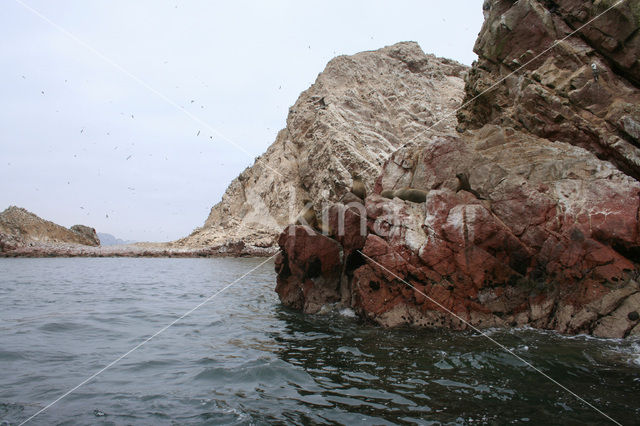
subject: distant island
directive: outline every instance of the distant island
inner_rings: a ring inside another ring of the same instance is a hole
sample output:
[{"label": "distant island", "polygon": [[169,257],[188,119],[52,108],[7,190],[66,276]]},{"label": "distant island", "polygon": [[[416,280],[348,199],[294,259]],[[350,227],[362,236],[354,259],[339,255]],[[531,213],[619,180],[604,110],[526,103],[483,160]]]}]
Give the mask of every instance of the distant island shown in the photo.
[{"label": "distant island", "polygon": [[118,238],[111,234],[107,233],[98,232],[97,234],[99,238],[101,246],[107,246],[122,245],[133,244],[137,241],[129,240],[123,240]]}]

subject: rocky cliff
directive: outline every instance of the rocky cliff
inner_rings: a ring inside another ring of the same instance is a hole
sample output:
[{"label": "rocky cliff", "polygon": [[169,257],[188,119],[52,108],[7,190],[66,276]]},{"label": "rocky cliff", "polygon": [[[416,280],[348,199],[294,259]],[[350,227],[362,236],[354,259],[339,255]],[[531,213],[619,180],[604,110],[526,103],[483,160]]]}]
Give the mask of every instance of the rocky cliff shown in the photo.
[{"label": "rocky cliff", "polygon": [[[610,8],[618,2],[601,0],[593,2],[575,0],[517,1],[501,0],[485,2],[486,18],[474,48],[479,58],[466,79],[465,107],[457,114],[462,127],[477,128],[490,123],[521,129],[547,139],[567,142],[587,149],[636,179],[640,178],[640,33],[640,3],[636,0],[628,0],[616,7]],[[552,48],[536,59],[548,47]]]},{"label": "rocky cliff", "polygon": [[[608,338],[640,334],[640,215],[640,184],[638,178],[638,38],[640,1],[629,1],[599,17],[613,2],[503,0],[484,3],[486,20],[475,47],[480,58],[468,74],[465,87],[466,105],[459,112],[459,131],[409,139],[386,162],[372,194],[361,204],[329,206],[329,232],[324,235],[293,224],[280,235],[281,252],[276,263],[277,291],[284,304],[313,314],[326,304],[336,303],[353,308],[359,315],[386,326],[403,324],[458,328],[527,325],[570,333],[587,333]],[[402,188],[415,188],[420,196],[412,200]],[[574,29],[594,18],[593,23],[572,36]],[[554,44],[553,48],[532,62],[526,63]]]},{"label": "rocky cliff", "polygon": [[62,243],[77,244],[89,246],[100,246],[100,241],[94,228],[81,225],[75,225],[68,229],[49,221],[42,219],[36,215],[22,208],[11,206],[0,214],[0,251],[10,251],[18,248],[46,243],[58,244]]},{"label": "rocky cliff", "polygon": [[466,67],[453,61],[424,54],[416,43],[406,42],[373,51],[338,57],[331,60],[312,86],[302,94],[289,112],[286,128],[280,131],[275,141],[266,152],[232,182],[219,203],[214,206],[203,227],[195,230],[191,235],[174,243],[179,247],[212,247],[221,252],[260,254],[274,251],[277,236],[287,224],[293,221],[302,208],[304,199],[310,199],[319,207],[322,202],[339,200],[351,188],[352,174],[360,174],[370,190],[387,157],[405,142],[412,139],[436,122],[443,120],[429,133],[453,131],[456,123],[454,110],[462,100]]}]

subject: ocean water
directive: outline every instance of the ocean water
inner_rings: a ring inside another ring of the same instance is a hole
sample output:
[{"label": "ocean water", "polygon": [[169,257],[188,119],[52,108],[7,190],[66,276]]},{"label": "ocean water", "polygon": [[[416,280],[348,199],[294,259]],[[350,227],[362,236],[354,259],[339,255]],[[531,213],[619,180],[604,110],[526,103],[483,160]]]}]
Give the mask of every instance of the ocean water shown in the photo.
[{"label": "ocean water", "polygon": [[[275,280],[272,261],[267,263],[31,420],[28,424],[97,425],[248,424],[608,424],[604,416],[486,339],[473,333],[407,329],[384,329],[361,322],[346,309],[308,317],[281,307],[274,292]],[[0,259],[0,424],[19,424],[255,266],[264,259],[53,259]],[[640,343],[632,341],[602,340],[582,336],[569,338],[552,333],[529,330],[492,330],[489,335],[623,425],[640,423]]]}]

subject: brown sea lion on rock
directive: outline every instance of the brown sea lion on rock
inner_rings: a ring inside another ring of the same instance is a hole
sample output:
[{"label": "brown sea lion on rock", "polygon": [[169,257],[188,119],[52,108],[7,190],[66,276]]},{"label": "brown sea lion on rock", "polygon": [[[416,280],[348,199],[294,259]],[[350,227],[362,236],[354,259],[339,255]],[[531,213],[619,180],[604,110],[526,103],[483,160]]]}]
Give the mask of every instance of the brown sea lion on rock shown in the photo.
[{"label": "brown sea lion on rock", "polygon": [[394,191],[394,197],[397,197],[405,201],[408,201],[416,203],[424,203],[426,200],[427,193],[426,191],[414,188],[404,188]]},{"label": "brown sea lion on rock", "polygon": [[466,191],[472,194],[477,198],[481,200],[485,200],[485,198],[480,195],[476,190],[472,189],[469,180],[467,173],[458,173],[456,176],[459,182],[456,191],[456,193],[462,190]]},{"label": "brown sea lion on rock", "polygon": [[366,198],[366,188],[363,181],[359,175],[353,175],[353,178],[351,192],[358,197],[363,200]]},{"label": "brown sea lion on rock", "polygon": [[380,194],[381,196],[385,198],[392,199],[394,198],[394,191],[392,190],[383,190]]}]

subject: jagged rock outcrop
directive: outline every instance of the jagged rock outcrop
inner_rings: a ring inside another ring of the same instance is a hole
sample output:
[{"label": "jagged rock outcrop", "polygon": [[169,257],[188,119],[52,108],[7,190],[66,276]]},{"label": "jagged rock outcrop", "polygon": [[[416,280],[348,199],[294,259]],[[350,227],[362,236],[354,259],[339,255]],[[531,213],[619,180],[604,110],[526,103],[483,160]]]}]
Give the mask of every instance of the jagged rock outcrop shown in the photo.
[{"label": "jagged rock outcrop", "polygon": [[[311,199],[318,206],[325,201],[336,201],[347,192],[351,185],[353,172],[361,175],[370,190],[387,157],[405,142],[417,137],[424,138],[437,131],[452,131],[456,122],[454,111],[462,99],[466,67],[453,61],[424,54],[416,42],[404,42],[375,51],[359,53],[352,56],[341,56],[331,60],[312,86],[302,94],[289,112],[286,128],[280,131],[276,140],[262,156],[231,183],[220,202],[214,206],[203,227],[195,230],[190,236],[176,242],[174,246],[207,247],[230,251],[241,243],[240,254],[248,250],[274,252],[277,236],[287,224],[292,222],[301,210],[305,198]],[[442,119],[433,131],[426,129]]]},{"label": "jagged rock outcrop", "polygon": [[25,209],[14,206],[10,206],[0,214],[0,251],[11,251],[22,247],[40,244],[55,244],[62,243],[77,244],[89,246],[99,246],[100,242],[95,229],[81,225],[75,225],[68,229],[49,221],[43,219]]},{"label": "jagged rock outcrop", "polygon": [[86,241],[90,241],[88,245],[94,246],[98,246],[101,244],[98,236],[95,229],[84,225],[72,225],[69,229],[74,232],[82,236]]},{"label": "jagged rock outcrop", "polygon": [[[473,50],[480,56],[467,77],[465,103],[469,104],[458,113],[461,127],[477,128],[490,123],[522,129],[542,137],[578,145],[615,164],[618,168],[636,179],[640,178],[640,12],[640,0],[628,0],[608,11],[617,2],[606,0],[593,1],[567,0],[522,0],[515,2],[508,0],[485,1],[486,18]],[[557,40],[562,40],[542,56],[528,63]],[[569,35],[592,20],[576,35]],[[597,81],[591,66],[596,66]]]},{"label": "jagged rock outcrop", "polygon": [[[640,336],[640,191],[637,135],[638,111],[637,65],[638,1],[630,1],[594,23],[593,27],[560,43],[551,51],[481,96],[477,96],[544,49],[602,11],[613,2],[502,0],[485,3],[486,20],[475,47],[480,58],[468,75],[466,85],[467,106],[460,111],[458,133],[446,132],[406,143],[390,157],[363,207],[333,205],[329,210],[330,233],[324,236],[300,226],[290,226],[280,236],[281,253],[276,262],[278,293],[283,303],[312,314],[329,302],[351,307],[361,316],[388,327],[403,324],[456,328],[527,325],[569,333],[587,333],[604,337]],[[427,191],[424,204],[385,198],[377,194],[408,187]],[[591,66],[594,61],[599,74],[596,82]],[[341,211],[345,212],[342,230],[340,224]],[[468,188],[457,175],[469,180]]]},{"label": "jagged rock outcrop", "polygon": [[[284,303],[309,312],[317,312],[324,303],[341,302],[361,315],[388,327],[401,324],[466,328],[465,324],[435,304],[439,304],[475,326],[528,325],[571,333],[589,333],[610,337],[625,337],[639,323],[626,315],[640,307],[632,303],[640,294],[637,265],[640,260],[640,235],[637,218],[640,207],[640,183],[585,150],[568,144],[550,141],[509,129],[488,125],[478,131],[433,138],[428,144],[409,144],[393,154],[377,184],[377,191],[407,186],[430,189],[424,205],[373,195],[367,198],[364,211],[351,208],[346,215],[344,236],[309,235],[301,225],[283,232],[280,243],[283,252],[277,263],[278,290]],[[463,190],[456,192],[458,172],[469,173],[469,180],[480,197]],[[359,215],[366,217],[367,231],[358,234]],[[335,219],[331,220],[332,229],[338,229]]]}]

